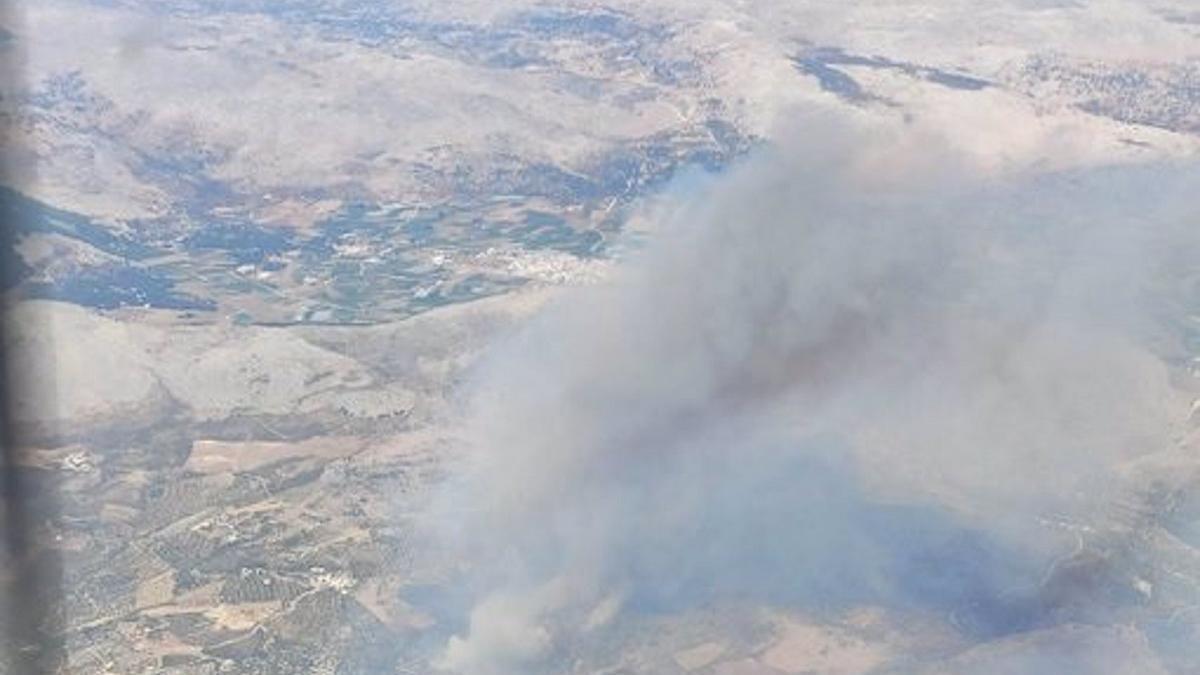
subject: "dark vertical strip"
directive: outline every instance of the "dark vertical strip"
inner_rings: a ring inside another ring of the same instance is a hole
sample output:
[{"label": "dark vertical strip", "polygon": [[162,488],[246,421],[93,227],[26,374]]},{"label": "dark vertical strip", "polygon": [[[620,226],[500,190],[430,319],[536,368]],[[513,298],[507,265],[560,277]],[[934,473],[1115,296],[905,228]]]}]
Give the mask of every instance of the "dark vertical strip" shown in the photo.
[{"label": "dark vertical strip", "polygon": [[[24,675],[60,672],[64,666],[61,613],[63,593],[61,559],[51,539],[50,529],[58,521],[55,495],[40,493],[32,472],[22,460],[22,440],[13,415],[15,397],[26,383],[14,379],[8,340],[12,330],[11,296],[16,264],[13,248],[19,223],[11,222],[15,209],[2,208],[5,219],[0,224],[0,267],[0,279],[4,280],[0,305],[0,473],[0,598],[0,622],[4,652],[0,656],[0,672]],[[16,165],[17,147],[22,141],[18,119],[23,74],[21,70],[22,39],[17,0],[0,0],[0,97],[0,183],[17,187],[30,181],[35,167]],[[0,199],[8,199],[9,192],[4,191]]]}]

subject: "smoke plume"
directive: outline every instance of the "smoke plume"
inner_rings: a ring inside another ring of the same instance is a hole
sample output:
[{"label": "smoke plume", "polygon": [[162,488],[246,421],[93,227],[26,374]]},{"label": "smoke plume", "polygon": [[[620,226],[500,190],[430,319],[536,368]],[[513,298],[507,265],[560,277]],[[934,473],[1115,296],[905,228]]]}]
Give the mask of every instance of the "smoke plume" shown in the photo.
[{"label": "smoke plume", "polygon": [[[1176,502],[1188,493],[1182,474],[1196,471],[1186,361],[1200,292],[1197,236],[1189,190],[1200,174],[1189,166],[1155,166],[982,178],[931,137],[869,130],[813,117],[724,175],[689,179],[659,210],[650,245],[628,256],[605,283],[570,291],[487,357],[472,380],[467,418],[472,450],[440,501],[448,538],[468,565],[461,583],[473,605],[444,649],[441,668],[470,675],[559,672],[572,642],[632,614],[665,613],[737,601],[818,614],[863,607],[949,617],[967,645],[1003,640],[1057,626],[1129,623],[1198,601],[1200,590],[1153,581],[1175,562],[1139,538],[1162,523],[1145,503],[1153,463],[1166,464]],[[1065,645],[1031,639],[1019,672],[1062,672]],[[960,665],[956,672],[993,672],[988,665]],[[1105,672],[1111,658],[1080,672]]]}]

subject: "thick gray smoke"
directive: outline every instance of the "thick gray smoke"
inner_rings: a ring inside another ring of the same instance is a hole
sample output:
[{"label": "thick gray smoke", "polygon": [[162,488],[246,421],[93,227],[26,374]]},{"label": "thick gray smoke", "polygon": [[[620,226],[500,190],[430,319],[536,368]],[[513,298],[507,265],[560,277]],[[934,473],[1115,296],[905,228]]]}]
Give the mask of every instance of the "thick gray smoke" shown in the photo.
[{"label": "thick gray smoke", "polygon": [[[669,612],[725,602],[755,603],[813,613],[867,606],[953,616],[955,629],[975,644],[1067,623],[1103,624],[1200,601],[1200,590],[1153,582],[1165,563],[1152,547],[1125,556],[1154,518],[1137,510],[1148,488],[1139,467],[1155,458],[1185,457],[1191,398],[1186,392],[1187,322],[1197,303],[1196,170],[1172,165],[981,181],[947,152],[821,120],[807,120],[791,136],[723,176],[690,181],[662,218],[649,246],[624,262],[608,282],[563,296],[482,365],[470,398],[471,456],[443,502],[470,569],[462,583],[474,606],[444,650],[443,668],[472,675],[561,671],[565,644],[631,613]],[[1053,672],[1073,655],[1045,651],[1034,640],[1019,672]],[[1095,547],[1104,564],[1076,564],[1084,547]]]}]

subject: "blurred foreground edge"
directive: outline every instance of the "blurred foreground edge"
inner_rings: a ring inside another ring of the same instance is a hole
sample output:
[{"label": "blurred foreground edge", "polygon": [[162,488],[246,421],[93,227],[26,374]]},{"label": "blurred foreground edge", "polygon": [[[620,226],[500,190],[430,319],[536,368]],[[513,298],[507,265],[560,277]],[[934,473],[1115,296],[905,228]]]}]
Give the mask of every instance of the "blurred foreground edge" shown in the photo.
[{"label": "blurred foreground edge", "polygon": [[[13,255],[0,255],[0,278],[3,286],[0,301],[0,606],[0,674],[27,675],[62,672],[66,666],[63,642],[61,564],[54,537],[55,524],[59,522],[56,495],[39,493],[37,469],[25,461],[22,441],[12,413],[16,394],[25,383],[13,379],[8,350],[12,316],[12,281],[19,275]],[[15,146],[21,143],[19,124],[14,118],[16,93],[20,91],[22,78],[19,40],[13,39],[19,18],[15,0],[0,0],[0,117],[0,184],[14,187],[31,181],[34,167],[15,166]],[[19,223],[10,222],[15,211],[5,202],[9,193],[0,190],[0,253],[12,252]]]}]

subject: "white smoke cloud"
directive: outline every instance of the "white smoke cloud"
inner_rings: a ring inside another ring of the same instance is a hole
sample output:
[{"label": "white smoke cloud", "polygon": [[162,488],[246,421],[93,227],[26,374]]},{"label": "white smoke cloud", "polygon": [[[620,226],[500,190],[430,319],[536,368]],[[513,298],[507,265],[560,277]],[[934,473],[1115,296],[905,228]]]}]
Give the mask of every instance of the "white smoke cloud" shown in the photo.
[{"label": "white smoke cloud", "polygon": [[565,644],[627,612],[662,612],[733,598],[792,608],[873,606],[954,613],[968,639],[982,641],[1095,615],[1108,600],[1046,589],[1082,531],[1101,532],[1133,492],[1125,467],[1142,458],[1171,451],[1186,430],[1188,405],[1170,360],[1187,356],[1179,340],[1198,266],[1187,187],[1200,173],[1178,165],[984,181],[928,137],[858,129],[810,117],[778,143],[723,176],[690,182],[645,249],[625,262],[610,282],[569,293],[488,358],[472,385],[469,409],[471,456],[441,502],[456,545],[471,567],[464,584],[476,600],[464,630],[449,641],[440,667],[469,675],[553,671]]}]

